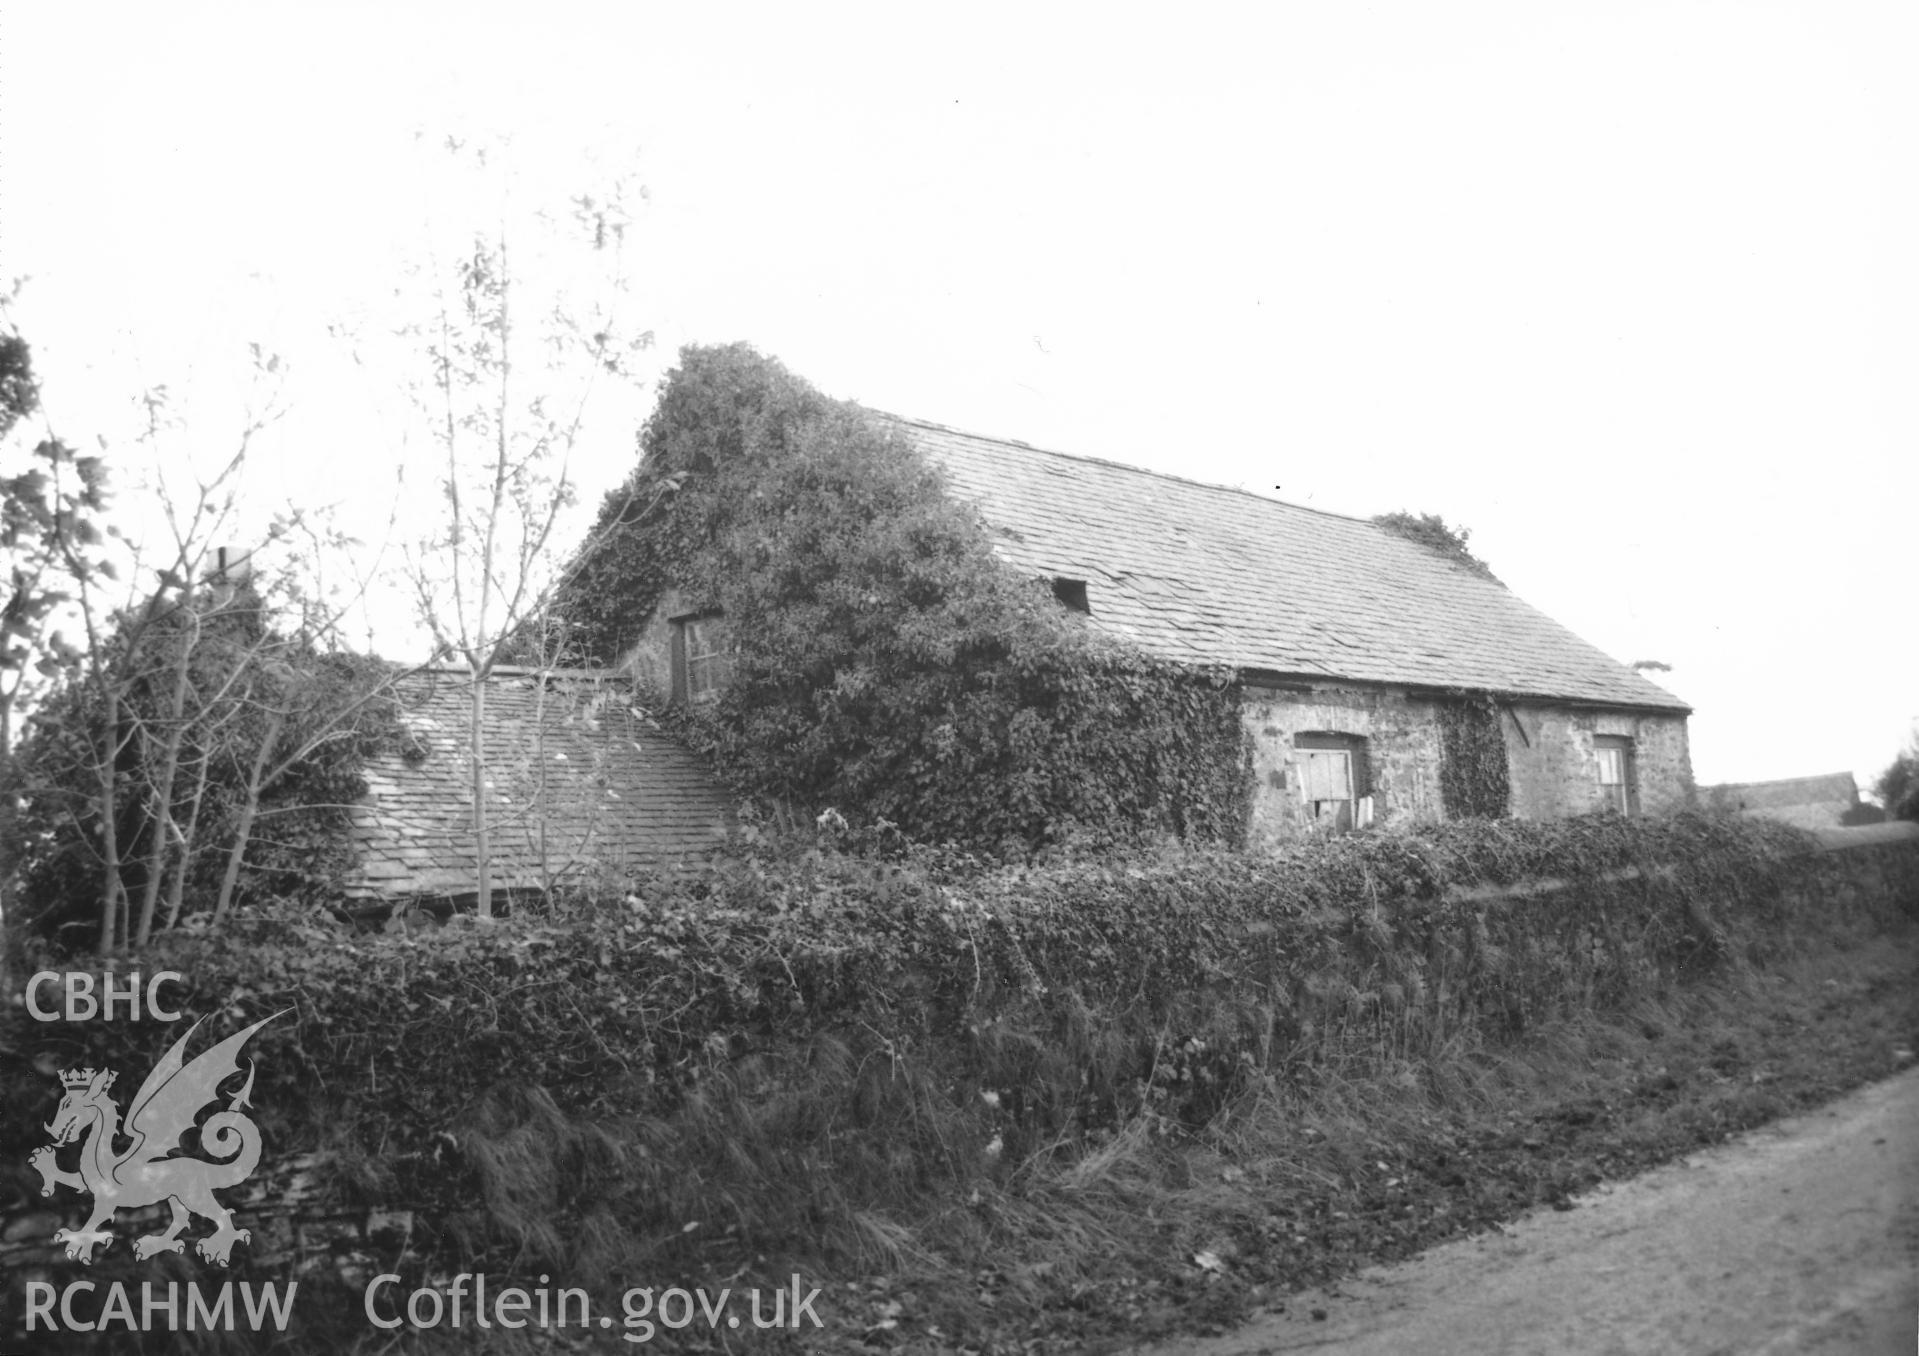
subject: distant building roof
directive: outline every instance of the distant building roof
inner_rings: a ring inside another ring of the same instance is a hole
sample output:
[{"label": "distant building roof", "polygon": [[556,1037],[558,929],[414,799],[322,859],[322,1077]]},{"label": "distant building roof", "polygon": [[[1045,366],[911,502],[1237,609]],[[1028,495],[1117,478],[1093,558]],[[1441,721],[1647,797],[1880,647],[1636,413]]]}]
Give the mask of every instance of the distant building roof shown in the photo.
[{"label": "distant building roof", "polygon": [[1086,581],[1089,612],[1098,625],[1166,657],[1292,677],[1477,690],[1617,706],[1686,712],[1687,704],[1528,605],[1505,588],[1371,522],[1303,508],[1251,493],[887,416],[944,472],[958,497],[977,503],[1002,558],[1028,574]]},{"label": "distant building roof", "polygon": [[1764,810],[1816,805],[1844,804],[1850,806],[1858,801],[1857,783],[1850,771],[1829,774],[1755,782],[1719,784],[1700,788],[1701,798],[1708,807],[1732,810]]},{"label": "distant building roof", "polygon": [[[621,877],[709,851],[721,843],[733,824],[732,799],[701,762],[634,707],[628,685],[611,675],[576,673],[542,679],[524,670],[498,670],[485,691],[484,749],[492,799],[489,824],[495,890],[536,889],[552,881],[589,879],[600,873]],[[353,812],[352,836],[360,856],[359,870],[347,883],[350,897],[384,898],[475,893],[477,865],[471,809],[471,765],[467,749],[470,690],[465,672],[428,671],[403,679],[397,691],[411,747],[370,758],[364,773],[369,792]]]}]

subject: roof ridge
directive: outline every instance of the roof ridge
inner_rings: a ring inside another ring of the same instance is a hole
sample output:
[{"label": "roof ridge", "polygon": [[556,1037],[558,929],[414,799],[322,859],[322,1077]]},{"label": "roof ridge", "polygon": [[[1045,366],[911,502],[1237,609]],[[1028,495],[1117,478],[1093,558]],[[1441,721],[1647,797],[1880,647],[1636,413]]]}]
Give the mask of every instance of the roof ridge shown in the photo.
[{"label": "roof ridge", "polygon": [[1830,781],[1846,778],[1857,784],[1856,776],[1849,769],[1821,774],[1807,774],[1789,777],[1716,783],[1705,786],[1702,790],[1711,790],[1730,787],[1742,787],[1753,788]]},{"label": "roof ridge", "polygon": [[1020,440],[980,433],[925,419],[900,415],[863,406],[871,413],[904,425],[920,427],[1024,451],[1102,466],[1204,489],[1253,499],[1258,502],[1362,525],[1384,532],[1384,528],[1370,518],[1297,503],[1239,487],[1207,481],[1106,458],[1042,447]]}]

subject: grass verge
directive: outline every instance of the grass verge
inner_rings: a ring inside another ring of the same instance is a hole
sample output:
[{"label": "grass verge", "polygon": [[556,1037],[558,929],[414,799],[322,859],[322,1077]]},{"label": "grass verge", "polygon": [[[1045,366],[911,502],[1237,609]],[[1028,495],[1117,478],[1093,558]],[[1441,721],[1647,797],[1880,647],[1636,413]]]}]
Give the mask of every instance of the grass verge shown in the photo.
[{"label": "grass verge", "polygon": [[[1893,932],[1679,985],[1613,1014],[1553,1020],[1511,1045],[1454,1049],[1421,1062],[1319,1070],[1310,1086],[1260,1085],[1196,1135],[1144,1113],[1086,1144],[1049,1145],[1004,1168],[968,1197],[916,1215],[861,1214],[868,1247],[832,1265],[807,1255],[763,1256],[743,1267],[723,1236],[713,1238],[706,1284],[747,1286],[797,1267],[823,1288],[820,1331],[804,1334],[656,1332],[647,1349],[926,1353],[948,1356],[1117,1351],[1138,1343],[1220,1331],[1287,1302],[1289,1294],[1549,1206],[1571,1209],[1570,1197],[1825,1100],[1906,1066],[1919,1044],[1919,926],[1903,923]],[[409,1334],[406,1350],[550,1352],[565,1334],[477,1335]],[[360,1351],[393,1349],[369,1338]]]},{"label": "grass verge", "polygon": [[[867,1285],[867,1334],[839,1348],[998,1353],[1044,1349],[1097,1351],[1184,1333],[1218,1331],[1286,1300],[1287,1294],[1547,1206],[1571,1209],[1569,1197],[1835,1096],[1906,1066],[1919,1044],[1919,928],[1672,990],[1617,1014],[1555,1021],[1508,1048],[1459,1050],[1425,1063],[1324,1077],[1311,1089],[1262,1088],[1197,1138],[1179,1141],[1138,1120],[1092,1154],[1059,1168],[1037,1161],[1016,1176],[1019,1189],[979,1202],[977,1228],[940,1232],[977,1238],[972,1267],[907,1268]],[[890,1317],[905,1331],[894,1341],[874,1325]]]}]

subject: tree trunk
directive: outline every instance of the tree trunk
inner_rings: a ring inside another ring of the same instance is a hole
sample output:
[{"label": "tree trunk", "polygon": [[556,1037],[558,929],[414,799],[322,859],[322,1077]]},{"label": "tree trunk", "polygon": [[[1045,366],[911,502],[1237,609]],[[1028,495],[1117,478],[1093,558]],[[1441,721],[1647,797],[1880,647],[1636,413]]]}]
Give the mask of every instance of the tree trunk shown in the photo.
[{"label": "tree trunk", "polygon": [[477,914],[484,918],[492,917],[490,845],[486,806],[486,763],[484,747],[485,690],[486,672],[476,668],[472,675],[470,712],[469,751],[472,769],[472,788],[476,866]]},{"label": "tree trunk", "polygon": [[122,744],[120,728],[120,695],[116,686],[109,682],[104,724],[105,736],[103,754],[96,769],[100,784],[101,804],[100,810],[102,869],[103,874],[98,949],[103,952],[115,951],[119,945],[118,906],[123,894],[117,828],[117,766]]},{"label": "tree trunk", "polygon": [[191,808],[183,831],[167,897],[167,909],[162,929],[170,930],[176,926],[183,904],[185,883],[193,854],[192,846],[197,829],[198,818],[203,805],[210,776],[211,754],[201,756]]},{"label": "tree trunk", "polygon": [[198,620],[185,638],[176,660],[175,681],[165,731],[160,775],[149,788],[154,804],[154,826],[134,943],[135,949],[144,948],[150,938],[155,911],[166,873],[167,855],[178,832],[173,813],[172,796],[178,769],[179,753],[185,737],[184,718],[192,656],[199,639]]},{"label": "tree trunk", "polygon": [[0,690],[0,919],[17,924],[14,883],[18,860],[17,841],[18,802],[16,797],[12,735],[13,693]]},{"label": "tree trunk", "polygon": [[286,719],[286,712],[276,710],[273,714],[250,769],[243,809],[229,852],[214,912],[214,923],[219,923],[227,917],[258,808],[266,766]]},{"label": "tree trunk", "polygon": [[532,809],[537,836],[536,849],[544,902],[550,909],[554,899],[554,883],[549,852],[548,830],[550,811],[547,794],[548,758],[546,748],[546,702],[549,688],[548,671],[551,666],[545,653],[544,624],[542,624],[541,653],[537,653],[537,684],[535,696],[533,746],[533,794]]}]

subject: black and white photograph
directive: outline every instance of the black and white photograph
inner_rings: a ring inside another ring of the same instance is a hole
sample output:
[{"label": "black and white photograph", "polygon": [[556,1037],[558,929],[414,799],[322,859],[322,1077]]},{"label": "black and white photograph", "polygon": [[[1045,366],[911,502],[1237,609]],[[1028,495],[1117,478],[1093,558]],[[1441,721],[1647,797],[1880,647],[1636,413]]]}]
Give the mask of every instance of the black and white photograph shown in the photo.
[{"label": "black and white photograph", "polygon": [[1283,0],[1199,6],[298,2],[6,3],[0,26],[0,1353],[850,1353],[873,1356],[1909,1353],[1919,1331],[1919,250],[1919,9],[1896,0]]}]

